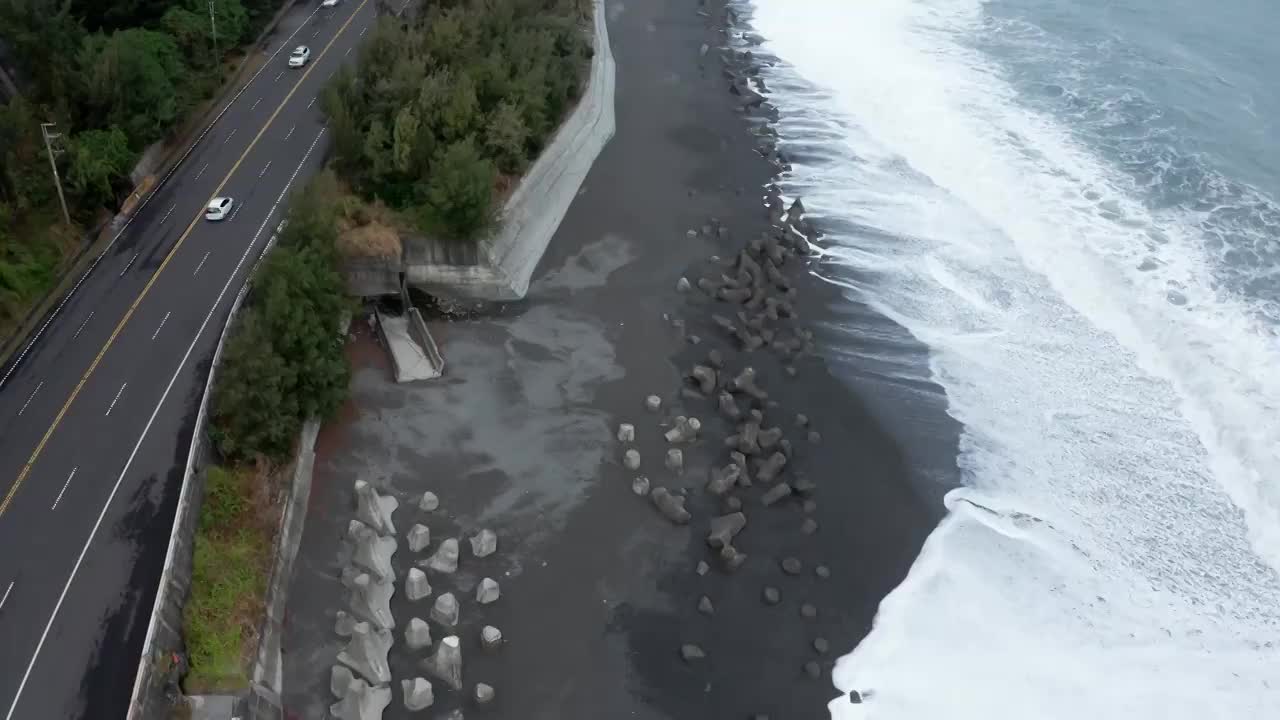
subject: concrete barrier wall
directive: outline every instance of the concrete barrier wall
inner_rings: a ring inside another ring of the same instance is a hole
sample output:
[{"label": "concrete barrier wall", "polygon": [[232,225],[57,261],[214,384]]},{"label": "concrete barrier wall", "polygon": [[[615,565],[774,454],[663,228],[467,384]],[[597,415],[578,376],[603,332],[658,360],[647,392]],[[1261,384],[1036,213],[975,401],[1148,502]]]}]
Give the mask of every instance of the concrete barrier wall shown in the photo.
[{"label": "concrete barrier wall", "polygon": [[[150,718],[168,718],[165,694],[166,673],[164,662],[172,653],[184,651],[182,634],[183,610],[190,589],[194,539],[204,493],[205,477],[203,471],[209,455],[206,439],[209,401],[228,333],[251,287],[251,281],[246,281],[234,299],[216,345],[194,427],[177,508],[166,555],[165,563],[143,646],[127,715],[127,720],[142,720]],[[248,277],[253,278],[261,261],[273,249],[277,236],[273,232]]]},{"label": "concrete barrier wall", "polygon": [[558,131],[552,141],[526,174],[502,211],[502,224],[497,234],[483,244],[484,263],[476,267],[415,261],[406,244],[405,280],[409,285],[428,291],[486,300],[513,300],[525,297],[532,274],[597,157],[616,129],[614,102],[615,66],[609,43],[603,0],[595,0],[593,13],[594,31],[594,53],[586,89],[578,105]]},{"label": "concrete barrier wall", "polygon": [[[248,701],[248,720],[277,720],[283,716],[281,698],[283,679],[280,641],[286,616],[288,588],[298,547],[302,538],[315,458],[315,445],[320,427],[320,420],[310,420],[304,426],[295,460],[289,494],[282,512],[276,545],[276,552],[265,605],[265,617],[259,635],[258,651],[250,675],[252,679]],[[349,322],[344,320],[339,330],[344,333],[349,329]]]}]

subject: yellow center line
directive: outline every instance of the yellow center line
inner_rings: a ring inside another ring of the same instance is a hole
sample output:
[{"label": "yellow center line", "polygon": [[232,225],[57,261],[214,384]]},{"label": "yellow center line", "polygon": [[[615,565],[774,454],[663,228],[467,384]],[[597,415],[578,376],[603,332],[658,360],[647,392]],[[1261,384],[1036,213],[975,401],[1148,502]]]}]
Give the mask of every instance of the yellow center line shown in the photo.
[{"label": "yellow center line", "polygon": [[[203,205],[126,312],[81,378],[34,450],[0,505],[0,517],[6,511],[16,493],[27,477],[42,451],[91,375],[159,277],[202,217],[204,210]],[[345,31],[369,0],[363,0],[299,78],[222,180],[205,204],[218,196],[277,116],[336,41]]]}]

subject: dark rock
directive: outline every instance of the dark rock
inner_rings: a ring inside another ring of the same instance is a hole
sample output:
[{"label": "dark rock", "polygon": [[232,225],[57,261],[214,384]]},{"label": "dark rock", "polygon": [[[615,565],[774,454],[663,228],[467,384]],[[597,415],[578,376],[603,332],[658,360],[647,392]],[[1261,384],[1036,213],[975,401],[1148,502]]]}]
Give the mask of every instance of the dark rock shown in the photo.
[{"label": "dark rock", "polygon": [[763,588],[762,597],[765,603],[769,605],[776,605],[780,600],[780,593],[778,589],[772,586],[767,586]]},{"label": "dark rock", "polygon": [[809,661],[803,664],[804,671],[811,679],[819,679],[821,675],[820,665],[815,661]]},{"label": "dark rock", "polygon": [[792,490],[789,484],[784,482],[776,485],[762,495],[761,501],[764,506],[768,507],[789,496]]},{"label": "dark rock", "polygon": [[830,570],[827,566],[823,565],[818,565],[815,569],[815,575],[820,578],[826,579],[830,577]]},{"label": "dark rock", "polygon": [[683,660],[690,663],[702,660],[706,657],[705,653],[702,648],[694,644],[683,644],[680,649],[680,654]]},{"label": "dark rock", "polygon": [[820,654],[828,653],[829,647],[828,641],[822,637],[818,637],[813,640],[813,647],[816,652]]},{"label": "dark rock", "polygon": [[741,510],[742,506],[742,502],[737,496],[730,496],[725,499],[724,507],[727,513],[737,512]]},{"label": "dark rock", "polygon": [[806,499],[803,503],[802,508],[805,513],[811,513],[815,512],[817,508],[817,502],[811,499]]},{"label": "dark rock", "polygon": [[803,603],[800,607],[800,615],[807,619],[811,619],[816,618],[818,612],[816,607],[809,603]]},{"label": "dark rock", "polygon": [[792,555],[783,559],[780,563],[783,572],[789,575],[795,576],[800,574],[803,568],[801,561]]},{"label": "dark rock", "polygon": [[849,692],[847,697],[849,698],[850,704],[861,704],[863,699],[861,694],[857,690],[853,690]]},{"label": "dark rock", "polygon": [[741,411],[733,397],[729,392],[722,392],[719,396],[719,409],[721,414],[728,419],[735,422],[741,418]]},{"label": "dark rock", "polygon": [[714,614],[714,607],[711,600],[705,594],[699,600],[697,608],[699,612],[705,615],[710,615]]},{"label": "dark rock", "polygon": [[791,483],[793,489],[796,493],[806,495],[811,493],[817,488],[816,484],[811,478],[806,475],[801,475]]},{"label": "dark rock", "polygon": [[730,514],[714,518],[710,522],[710,528],[706,542],[713,548],[722,548],[731,544],[734,538],[746,525],[746,517],[741,511]]},{"label": "dark rock", "polygon": [[697,284],[698,288],[705,292],[708,296],[715,296],[719,289],[719,286],[711,279],[703,277],[698,279]]},{"label": "dark rock", "polygon": [[758,443],[760,448],[765,450],[770,449],[776,445],[782,438],[783,433],[780,428],[776,428],[760,429],[758,437]]},{"label": "dark rock", "polygon": [[796,415],[795,420],[796,425],[800,427],[807,427],[810,421],[807,415],[802,413]]},{"label": "dark rock", "polygon": [[751,487],[752,483],[748,473],[748,465],[746,456],[740,452],[735,451],[730,453],[731,462],[739,468],[738,485],[741,487]]},{"label": "dark rock", "polygon": [[808,434],[807,438],[810,443],[815,445],[821,443],[821,435],[816,431],[811,430]]},{"label": "dark rock", "polygon": [[756,474],[756,478],[763,482],[770,482],[777,478],[787,463],[787,458],[782,452],[774,452],[761,466]]},{"label": "dark rock", "polygon": [[722,352],[717,349],[711,349],[707,355],[706,364],[717,370],[722,369],[724,365],[724,360]]},{"label": "dark rock", "polygon": [[810,535],[816,532],[818,528],[817,522],[810,517],[806,517],[801,524],[801,532],[806,535]]},{"label": "dark rock", "polygon": [[663,516],[676,525],[683,525],[688,523],[691,518],[690,514],[684,507],[685,500],[682,496],[674,495],[664,487],[660,487],[650,492],[650,497],[653,503]]},{"label": "dark rock", "polygon": [[695,569],[696,574],[702,576],[706,574],[709,570],[708,564],[704,561],[699,561]]},{"label": "dark rock", "polygon": [[686,337],[687,342],[692,345],[697,345],[701,343],[701,339],[699,335],[695,334],[691,334]]},{"label": "dark rock", "polygon": [[727,572],[732,572],[736,570],[745,562],[747,555],[738,551],[733,545],[726,545],[720,549],[719,556]]},{"label": "dark rock", "polygon": [[677,292],[687,292],[691,287],[691,285],[687,278],[682,276],[677,282],[676,286]]},{"label": "dark rock", "polygon": [[761,449],[758,443],[759,425],[757,421],[753,420],[743,424],[740,428],[739,433],[735,436],[737,439],[737,444],[736,449],[748,456],[754,455],[759,453]]},{"label": "dark rock", "polygon": [[796,221],[800,219],[806,211],[801,199],[798,196],[787,210],[788,219],[792,221]]},{"label": "dark rock", "polygon": [[789,460],[793,455],[793,446],[789,439],[784,438],[779,441],[779,449]]},{"label": "dark rock", "polygon": [[740,304],[747,301],[752,296],[752,290],[748,288],[732,288],[722,287],[717,292],[717,298],[721,301]]},{"label": "dark rock", "polygon": [[713,314],[711,317],[713,323],[731,335],[735,334],[737,331],[736,325],[730,319],[720,315]]},{"label": "dark rock", "polygon": [[752,352],[763,346],[764,340],[758,335],[749,331],[740,329],[735,329],[734,336],[738,341],[741,349],[745,352]]}]

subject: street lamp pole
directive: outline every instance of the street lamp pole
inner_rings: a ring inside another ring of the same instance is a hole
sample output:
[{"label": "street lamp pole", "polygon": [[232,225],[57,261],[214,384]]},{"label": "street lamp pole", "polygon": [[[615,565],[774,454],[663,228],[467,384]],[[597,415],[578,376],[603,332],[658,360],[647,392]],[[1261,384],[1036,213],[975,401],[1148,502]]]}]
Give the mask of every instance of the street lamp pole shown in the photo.
[{"label": "street lamp pole", "polygon": [[209,0],[208,5],[211,27],[212,38],[214,49],[214,56],[216,61],[218,56],[217,49],[217,42],[214,0]]},{"label": "street lamp pole", "polygon": [[68,209],[63,191],[59,174],[56,165],[54,153],[52,148],[51,141],[59,137],[60,135],[48,132],[50,128],[56,127],[56,123],[41,123],[41,129],[43,138],[46,148],[61,205],[62,210],[66,224],[70,227],[71,223]]}]

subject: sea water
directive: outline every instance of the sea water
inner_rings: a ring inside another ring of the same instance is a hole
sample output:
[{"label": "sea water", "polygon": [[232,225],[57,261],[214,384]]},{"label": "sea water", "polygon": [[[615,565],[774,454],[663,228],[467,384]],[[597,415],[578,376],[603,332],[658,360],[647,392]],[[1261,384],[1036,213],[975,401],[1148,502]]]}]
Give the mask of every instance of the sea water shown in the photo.
[{"label": "sea water", "polygon": [[764,72],[782,143],[794,166],[782,181],[827,231],[822,276],[901,325],[928,348],[927,375],[945,391],[946,411],[961,423],[961,486],[946,494],[947,513],[900,586],[884,599],[869,635],[834,667],[835,686],[867,695],[859,706],[839,697],[830,704],[834,717],[915,720],[1280,718],[1280,208],[1280,4],[1266,0],[752,0],[738,5],[763,42],[755,51],[778,59]]}]

